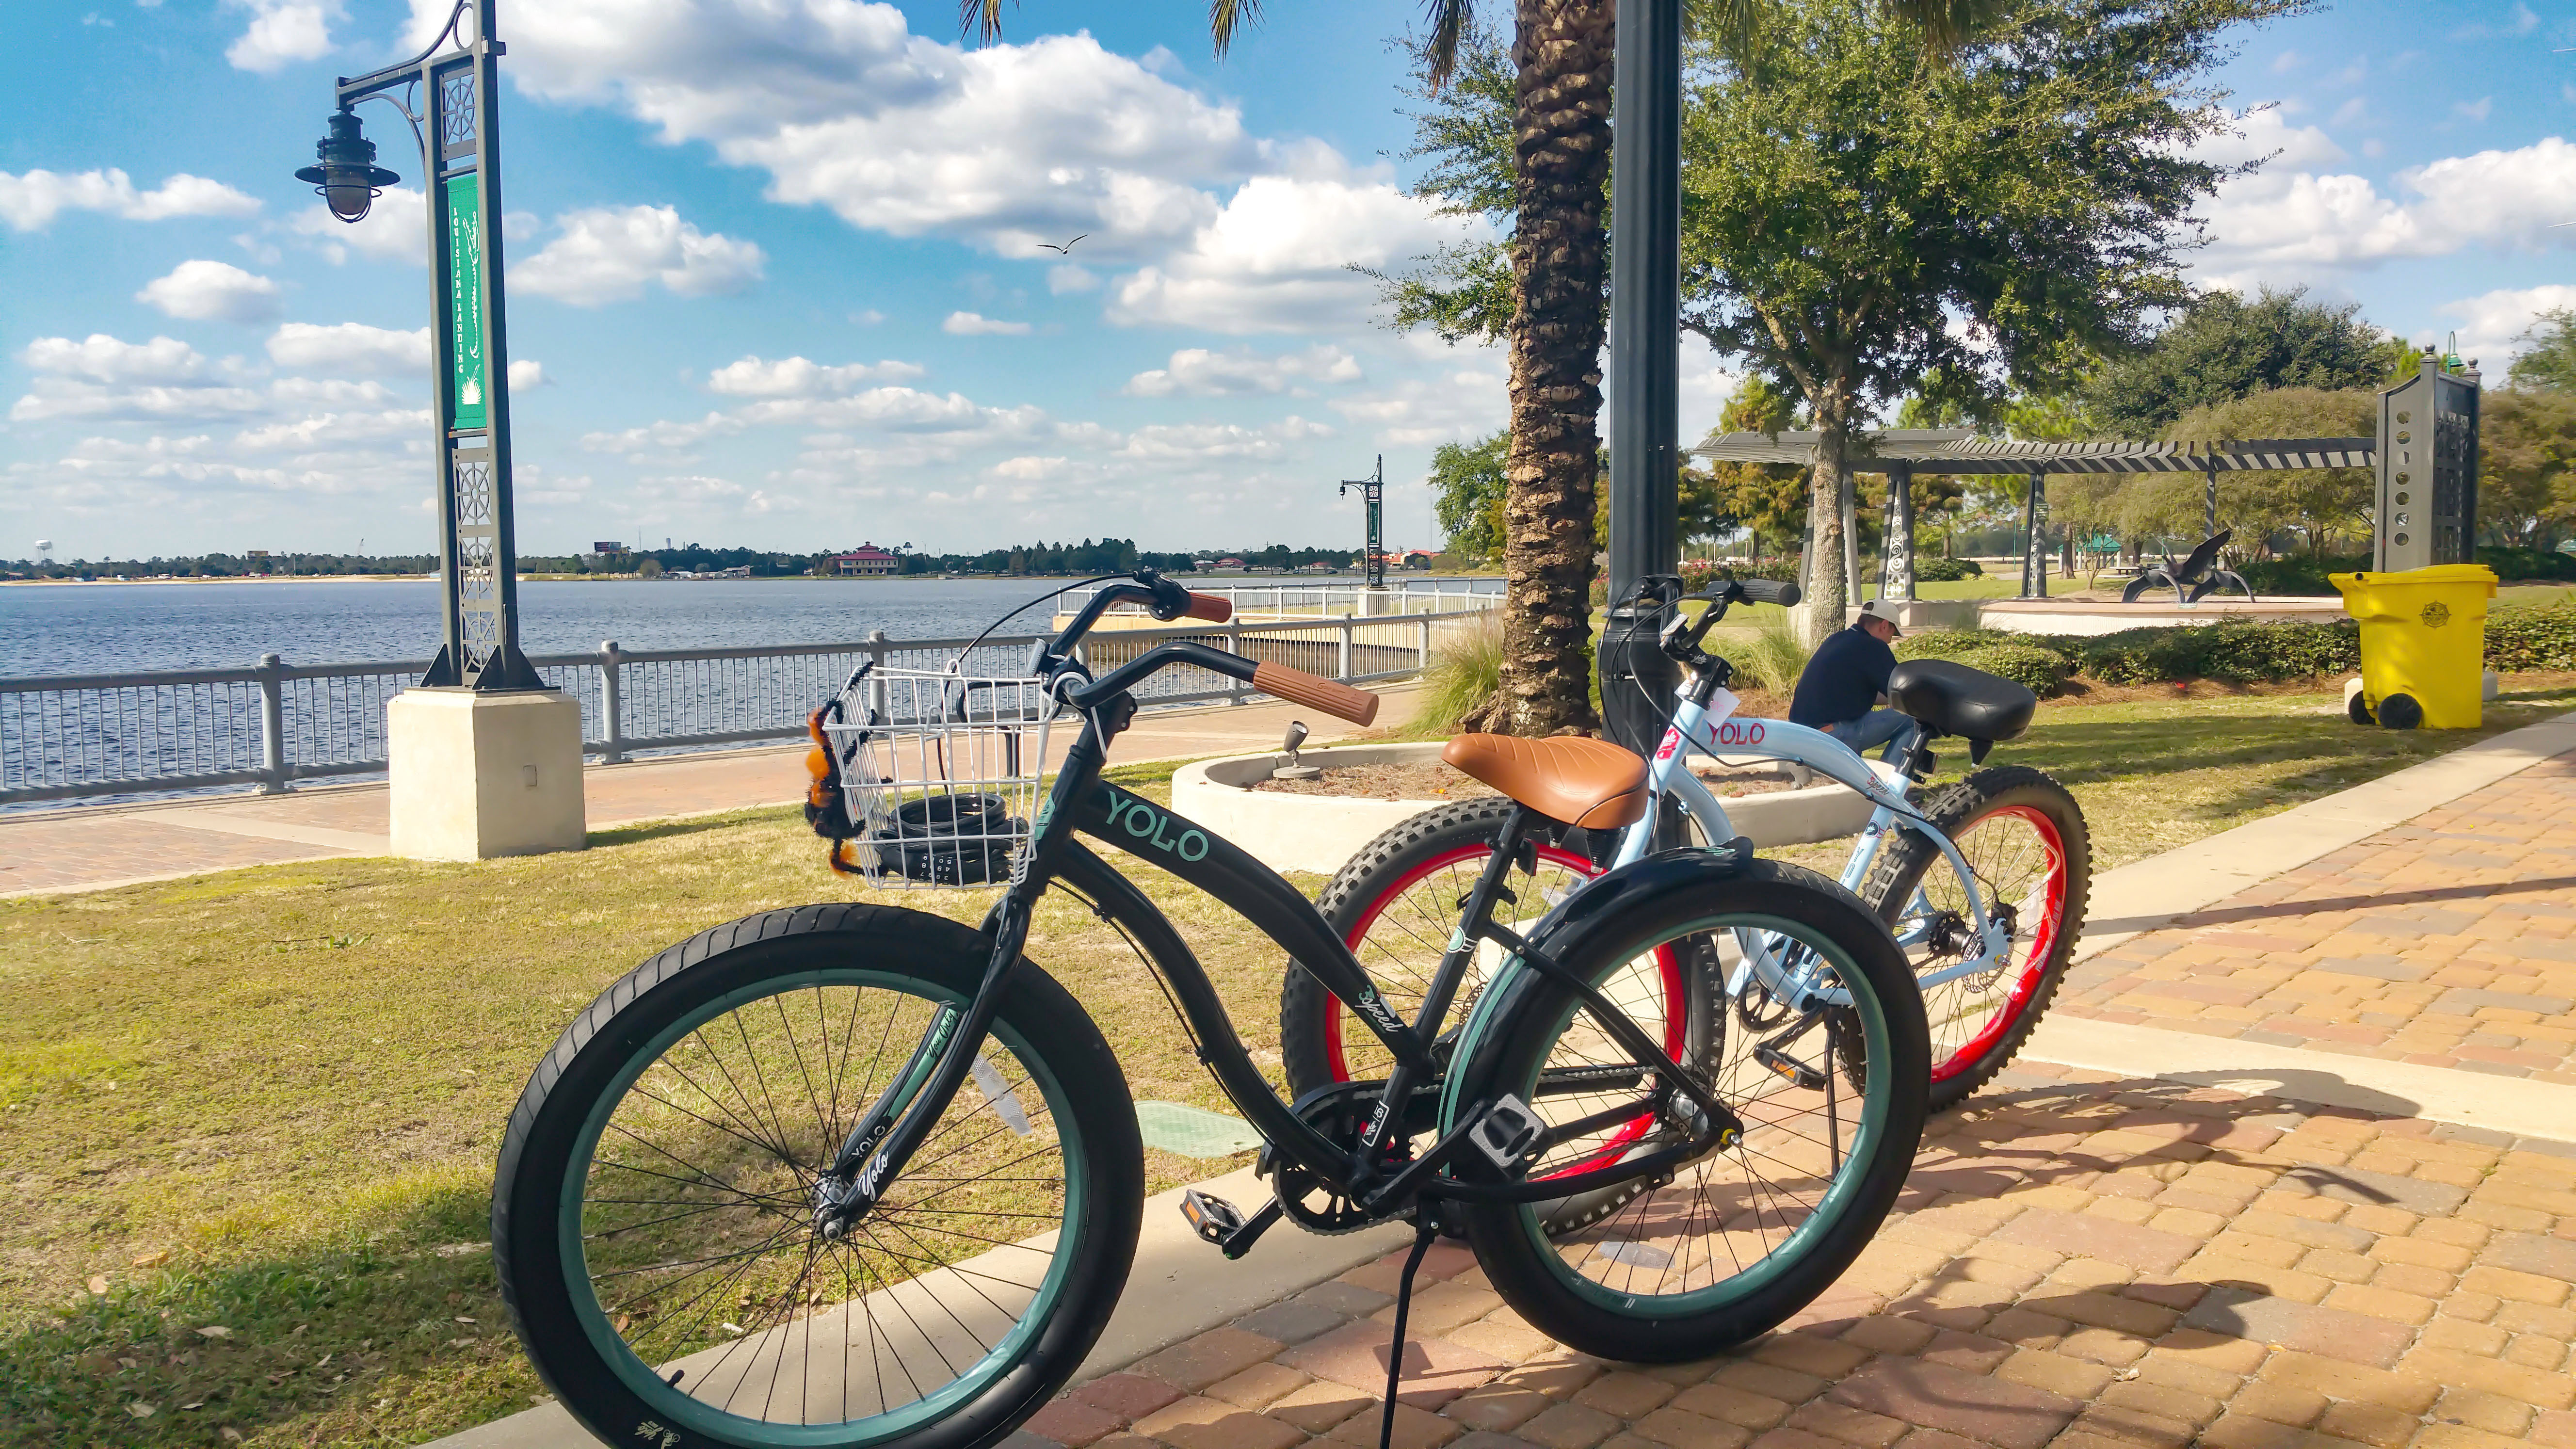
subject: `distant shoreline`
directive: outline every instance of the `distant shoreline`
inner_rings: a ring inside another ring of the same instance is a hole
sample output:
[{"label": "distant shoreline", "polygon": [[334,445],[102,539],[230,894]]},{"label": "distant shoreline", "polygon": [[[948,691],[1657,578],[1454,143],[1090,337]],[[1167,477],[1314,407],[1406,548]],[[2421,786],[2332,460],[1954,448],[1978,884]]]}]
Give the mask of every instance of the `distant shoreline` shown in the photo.
[{"label": "distant shoreline", "polygon": [[[248,585],[307,583],[372,583],[435,582],[437,574],[265,575],[158,578],[32,579],[0,579],[0,587],[91,587],[202,584]],[[1032,583],[1071,575],[951,575],[929,574],[852,576],[769,575],[750,579],[647,579],[639,575],[601,575],[521,574],[518,582],[648,582],[681,584],[705,582],[799,582],[853,584],[914,581]],[[1228,572],[1174,576],[1185,581],[1194,577],[1209,583],[1253,583],[1266,586],[1362,585],[1360,575],[1251,574]],[[1461,581],[1498,578],[1495,574],[1443,574],[1411,572],[1390,576],[1390,587],[1403,587],[1401,580]]]}]

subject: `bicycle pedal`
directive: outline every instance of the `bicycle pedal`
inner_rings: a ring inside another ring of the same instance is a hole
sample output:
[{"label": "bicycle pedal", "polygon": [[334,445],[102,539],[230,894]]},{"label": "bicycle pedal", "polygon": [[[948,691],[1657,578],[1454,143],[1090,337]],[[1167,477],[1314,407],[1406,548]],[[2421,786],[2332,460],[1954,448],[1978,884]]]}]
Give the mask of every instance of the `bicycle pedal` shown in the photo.
[{"label": "bicycle pedal", "polygon": [[1753,1056],[1757,1063],[1803,1090],[1815,1091],[1824,1089],[1827,1080],[1824,1072],[1806,1064],[1765,1043],[1756,1047]]},{"label": "bicycle pedal", "polygon": [[1510,1173],[1539,1142],[1544,1126],[1528,1104],[1509,1093],[1494,1102],[1476,1122],[1469,1133],[1469,1141],[1502,1172]]},{"label": "bicycle pedal", "polygon": [[1198,1238],[1221,1247],[1230,1236],[1244,1226],[1245,1218],[1241,1210],[1227,1200],[1192,1189],[1187,1189],[1180,1204],[1180,1211]]}]

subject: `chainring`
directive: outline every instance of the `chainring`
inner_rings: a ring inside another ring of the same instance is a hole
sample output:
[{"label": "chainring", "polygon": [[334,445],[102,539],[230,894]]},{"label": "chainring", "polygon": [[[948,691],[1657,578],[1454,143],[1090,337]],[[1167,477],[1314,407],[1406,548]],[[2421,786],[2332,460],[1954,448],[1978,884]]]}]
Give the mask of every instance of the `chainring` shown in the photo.
[{"label": "chainring", "polygon": [[[1314,1173],[1264,1147],[1260,1170],[1269,1176],[1283,1215],[1306,1231],[1325,1236],[1345,1235],[1385,1221],[1409,1219],[1410,1213],[1373,1213],[1361,1208],[1347,1192],[1332,1186]],[[1290,1110],[1345,1153],[1355,1150],[1385,1084],[1382,1080],[1337,1083],[1306,1094]],[[1398,1131],[1389,1163],[1409,1163],[1413,1154],[1404,1133]]]}]

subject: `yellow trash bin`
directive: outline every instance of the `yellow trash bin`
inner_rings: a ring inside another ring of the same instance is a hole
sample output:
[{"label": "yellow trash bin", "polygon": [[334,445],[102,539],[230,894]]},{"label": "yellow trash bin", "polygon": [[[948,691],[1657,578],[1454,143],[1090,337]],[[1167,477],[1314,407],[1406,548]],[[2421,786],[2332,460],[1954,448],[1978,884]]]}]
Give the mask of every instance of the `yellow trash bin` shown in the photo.
[{"label": "yellow trash bin", "polygon": [[2398,572],[2329,575],[2343,596],[2346,611],[2360,623],[2363,691],[2352,703],[2353,719],[2393,728],[2473,728],[2481,724],[2484,627],[2490,599],[2496,594],[2497,575],[2484,565],[2454,563]]}]

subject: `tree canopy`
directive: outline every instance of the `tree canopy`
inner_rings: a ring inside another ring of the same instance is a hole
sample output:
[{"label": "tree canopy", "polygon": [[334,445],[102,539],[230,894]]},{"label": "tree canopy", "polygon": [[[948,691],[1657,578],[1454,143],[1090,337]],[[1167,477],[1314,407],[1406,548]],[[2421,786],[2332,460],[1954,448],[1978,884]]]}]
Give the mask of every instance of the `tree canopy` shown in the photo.
[{"label": "tree canopy", "polygon": [[2514,386],[2552,389],[2564,393],[2576,393],[2576,308],[2563,307],[2544,310],[2518,340],[2527,346],[2511,365],[2508,378]]},{"label": "tree canopy", "polygon": [[2304,287],[2284,290],[2265,287],[2250,301],[2237,293],[2218,289],[2194,299],[2146,348],[2108,363],[2084,388],[2097,427],[2109,436],[2154,438],[2190,411],[2274,389],[2377,390],[2413,366],[2413,348],[2361,318],[2359,303],[2336,305],[2307,300]]}]

